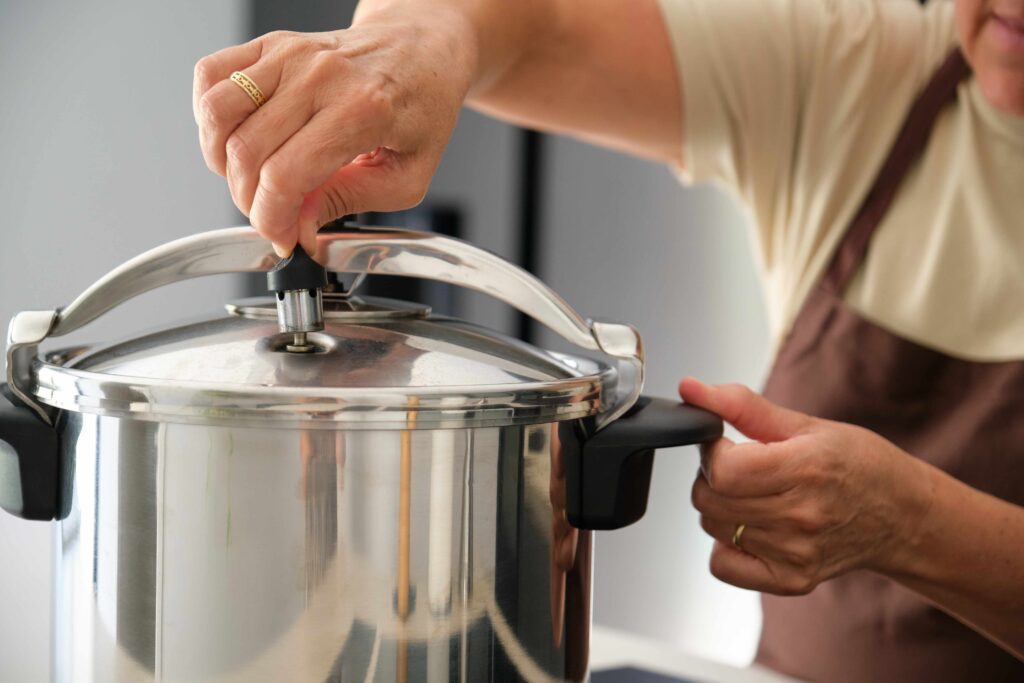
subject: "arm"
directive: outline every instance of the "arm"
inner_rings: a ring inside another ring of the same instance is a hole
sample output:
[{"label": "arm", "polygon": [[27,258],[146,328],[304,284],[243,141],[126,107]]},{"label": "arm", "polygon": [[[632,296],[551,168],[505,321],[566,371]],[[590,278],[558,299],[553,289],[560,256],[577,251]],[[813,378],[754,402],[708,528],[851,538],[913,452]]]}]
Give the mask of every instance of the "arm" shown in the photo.
[{"label": "arm", "polygon": [[[544,0],[534,2],[529,21],[515,42],[519,49],[508,51],[512,59],[492,60],[482,51],[481,69],[468,101],[472,107],[510,122],[547,131],[565,133],[602,145],[656,160],[682,163],[681,88],[665,24],[656,0],[587,0]],[[482,43],[487,41],[486,28],[501,24],[504,4],[483,1],[490,14],[498,14],[497,18],[479,22]]]},{"label": "arm", "polygon": [[884,567],[884,573],[915,591],[1019,657],[1024,659],[1024,509],[974,489],[934,467],[921,463],[923,483],[930,488],[930,508],[913,536],[907,539],[911,552]]},{"label": "arm", "polygon": [[[194,109],[204,156],[210,169],[226,177],[235,205],[285,254],[299,240],[307,250],[314,250],[318,226],[348,212],[397,210],[417,204],[424,195],[468,93],[476,106],[518,122],[569,133],[654,158],[678,160],[680,153],[680,98],[669,43],[655,0],[624,3],[613,0],[519,0],[510,3],[479,0],[363,0],[350,29],[319,34],[273,33],[205,57],[196,66]],[[228,77],[235,71],[244,71],[263,91],[267,102],[259,108]]]},{"label": "arm", "polygon": [[[785,595],[806,594],[821,582],[855,569],[872,570],[898,581],[1017,656],[1024,659],[1024,509],[975,490],[867,430],[782,409],[741,386],[712,387],[685,379],[679,390],[685,400],[718,413],[741,432],[759,442],[735,444],[725,438],[702,453],[702,471],[691,492],[704,529],[716,539],[710,569],[719,579],[744,588]],[[740,521],[748,522],[740,550],[732,544],[733,532]]]}]

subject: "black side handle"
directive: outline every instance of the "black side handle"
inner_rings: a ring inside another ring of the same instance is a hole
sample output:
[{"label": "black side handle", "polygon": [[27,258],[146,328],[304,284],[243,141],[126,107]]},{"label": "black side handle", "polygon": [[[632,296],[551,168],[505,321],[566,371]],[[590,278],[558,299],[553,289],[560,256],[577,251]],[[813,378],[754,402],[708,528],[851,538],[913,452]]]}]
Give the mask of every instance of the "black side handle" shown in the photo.
[{"label": "black side handle", "polygon": [[704,410],[672,400],[641,397],[630,411],[596,433],[588,434],[588,425],[579,421],[561,423],[559,430],[563,461],[566,469],[566,516],[571,525],[581,529],[608,530],[621,528],[636,522],[644,515],[647,505],[655,449],[710,442],[720,438],[723,432],[723,423],[720,417]]},{"label": "black side handle", "polygon": [[29,520],[49,521],[59,517],[59,465],[60,451],[57,431],[14,398],[6,384],[0,384],[0,467],[0,507],[13,515]]}]

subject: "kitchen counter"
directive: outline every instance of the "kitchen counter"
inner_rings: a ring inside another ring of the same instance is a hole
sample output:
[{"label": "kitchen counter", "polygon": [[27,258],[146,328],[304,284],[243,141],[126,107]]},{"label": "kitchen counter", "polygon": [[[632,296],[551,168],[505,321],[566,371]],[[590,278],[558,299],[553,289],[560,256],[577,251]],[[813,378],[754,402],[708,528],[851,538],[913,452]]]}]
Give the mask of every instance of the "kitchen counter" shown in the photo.
[{"label": "kitchen counter", "polygon": [[[709,660],[680,652],[668,644],[662,643],[617,630],[594,625],[592,633],[590,654],[594,683],[656,683],[669,683],[677,679],[688,683],[795,683],[795,679],[773,672],[758,666],[738,667]],[[601,673],[628,668],[652,673],[645,681],[636,673],[613,676]]]}]

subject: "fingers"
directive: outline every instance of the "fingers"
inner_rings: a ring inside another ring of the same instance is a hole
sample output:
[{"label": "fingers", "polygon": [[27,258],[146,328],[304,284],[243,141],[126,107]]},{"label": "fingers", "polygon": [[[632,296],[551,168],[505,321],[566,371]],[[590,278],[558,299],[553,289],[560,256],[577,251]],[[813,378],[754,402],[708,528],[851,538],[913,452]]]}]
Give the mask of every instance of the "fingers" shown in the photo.
[{"label": "fingers", "polygon": [[[312,104],[309,98],[284,96],[271,100],[243,120],[227,138],[225,143],[220,149],[224,155],[226,176],[233,201],[244,215],[249,216],[255,193],[259,183],[260,171],[265,161],[310,120],[313,114]],[[219,139],[211,143],[218,145]]]},{"label": "fingers", "polygon": [[[346,134],[345,126],[329,112],[321,111],[271,155],[262,165],[250,212],[250,220],[259,233],[281,247],[290,250],[299,238],[299,226],[300,213],[307,196],[329,181],[339,168],[348,164],[365,148],[360,138],[367,138],[356,131],[354,135]],[[319,226],[311,205],[303,213],[305,235],[313,235]]]},{"label": "fingers", "polygon": [[[785,553],[780,551],[773,543],[770,532],[750,524],[739,521],[727,520],[706,515],[701,515],[700,524],[703,530],[716,541],[764,561],[777,561],[785,558]],[[740,540],[739,546],[733,543],[733,537],[741,523],[745,525]]]},{"label": "fingers", "polygon": [[439,155],[429,155],[425,153],[410,155],[399,154],[387,149],[380,149],[369,155],[362,155],[352,163],[339,170],[321,189],[320,193],[312,198],[308,209],[317,216],[316,224],[321,225],[343,215],[370,210],[377,211],[395,211],[418,205],[425,195]]},{"label": "fingers", "polygon": [[786,511],[789,504],[785,494],[771,494],[766,496],[734,497],[723,495],[713,489],[702,473],[696,479],[691,490],[691,501],[695,509],[704,514],[716,517],[746,522],[753,520],[767,520],[787,522]]},{"label": "fingers", "polygon": [[[220,175],[226,175],[227,143],[229,138],[243,122],[257,111],[257,106],[243,89],[226,78],[210,86],[199,99],[197,120],[202,151],[208,167]],[[281,64],[278,58],[266,58],[244,68],[246,74],[260,88],[267,100],[266,109],[273,101],[273,95],[277,91],[281,75]],[[289,98],[292,102],[275,106],[275,111],[297,108],[295,98]],[[287,131],[278,132],[276,137],[285,136],[278,144],[292,134],[304,121]]]},{"label": "fingers", "polygon": [[725,437],[701,447],[701,470],[711,488],[723,495],[731,497],[745,497],[766,496],[782,493],[793,487],[791,472],[798,462],[804,445],[796,439],[790,441],[767,444],[752,442],[736,444]]},{"label": "fingers", "polygon": [[[395,211],[411,207],[421,202],[437,162],[421,155],[405,156],[384,150],[374,156],[363,155],[336,171],[319,187],[304,193],[298,181],[290,188],[265,182],[267,163],[263,168],[250,215],[251,222],[260,234],[274,242],[279,255],[288,255],[297,242],[317,259],[321,252],[316,239],[319,227],[341,216],[366,211]],[[284,147],[270,159],[286,152]]]},{"label": "fingers", "polygon": [[[812,533],[802,526],[799,511],[789,520],[785,512],[790,506],[784,501],[767,499],[745,500],[727,500],[715,493],[699,475],[691,493],[695,506],[700,512],[700,527],[716,541],[711,562],[711,571],[719,579],[744,588],[783,595],[796,595],[808,593],[823,578],[824,556]],[[732,542],[740,524],[745,525],[738,545]]]},{"label": "fingers", "polygon": [[[197,65],[194,102],[204,157],[212,170],[226,176],[235,203],[261,235],[273,242],[278,254],[288,254],[297,242],[318,257],[316,233],[320,225],[340,216],[365,210],[385,211],[409,208],[421,201],[453,127],[464,92],[461,81],[439,92],[435,86],[439,70],[427,68],[388,42],[354,29],[322,34],[275,33],[206,58]],[[268,102],[258,109],[241,88],[227,80],[233,71],[244,71],[264,93]],[[431,98],[415,95],[431,91]]]},{"label": "fingers", "polygon": [[707,533],[715,539],[709,564],[712,575],[722,581],[741,588],[767,592],[772,592],[777,583],[777,578],[768,562],[758,555],[755,549],[762,550],[763,545],[757,536],[758,530],[748,526],[743,533],[741,547],[738,547],[731,541],[737,525],[701,517],[701,525]]},{"label": "fingers", "polygon": [[782,595],[804,595],[818,583],[806,551],[789,549],[788,544],[780,543],[770,532],[746,524],[738,547],[732,540],[738,524],[701,515],[701,526],[715,541],[710,562],[711,573],[720,580],[742,588]]},{"label": "fingers", "polygon": [[777,406],[748,388],[738,384],[711,386],[692,378],[686,378],[679,384],[679,392],[683,400],[717,414],[746,436],[764,442],[782,441],[798,434],[812,423],[813,418],[800,413]]},{"label": "fingers", "polygon": [[241,45],[229,47],[221,50],[200,60],[195,66],[193,88],[193,110],[196,122],[200,123],[199,104],[202,96],[214,85],[226,79],[235,71],[243,70],[258,61],[261,57],[263,42],[259,38]]},{"label": "fingers", "polygon": [[782,581],[769,563],[758,557],[733,546],[730,541],[726,542],[716,539],[710,559],[710,572],[719,580],[741,588],[769,593],[793,595],[807,593],[810,589],[800,590],[804,587],[793,582],[785,588],[781,587]]}]

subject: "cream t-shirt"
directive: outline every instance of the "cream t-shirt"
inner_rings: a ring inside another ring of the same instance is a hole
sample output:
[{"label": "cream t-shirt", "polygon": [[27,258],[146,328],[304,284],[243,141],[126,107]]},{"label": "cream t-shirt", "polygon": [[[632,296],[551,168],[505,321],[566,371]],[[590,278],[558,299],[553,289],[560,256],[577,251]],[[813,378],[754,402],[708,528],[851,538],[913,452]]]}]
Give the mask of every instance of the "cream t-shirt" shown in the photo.
[{"label": "cream t-shirt", "polygon": [[[755,229],[758,259],[765,276],[770,319],[777,342],[785,335],[871,185],[914,99],[956,43],[952,1],[936,0],[925,8],[908,0],[660,0],[684,90],[684,182],[713,182],[733,190],[749,210]],[[865,262],[845,295],[847,303],[866,318],[903,337],[959,357],[974,360],[1024,359],[1024,120],[994,109],[971,79],[960,86],[957,101],[940,115],[925,152],[904,181],[888,216],[878,228]]]}]

